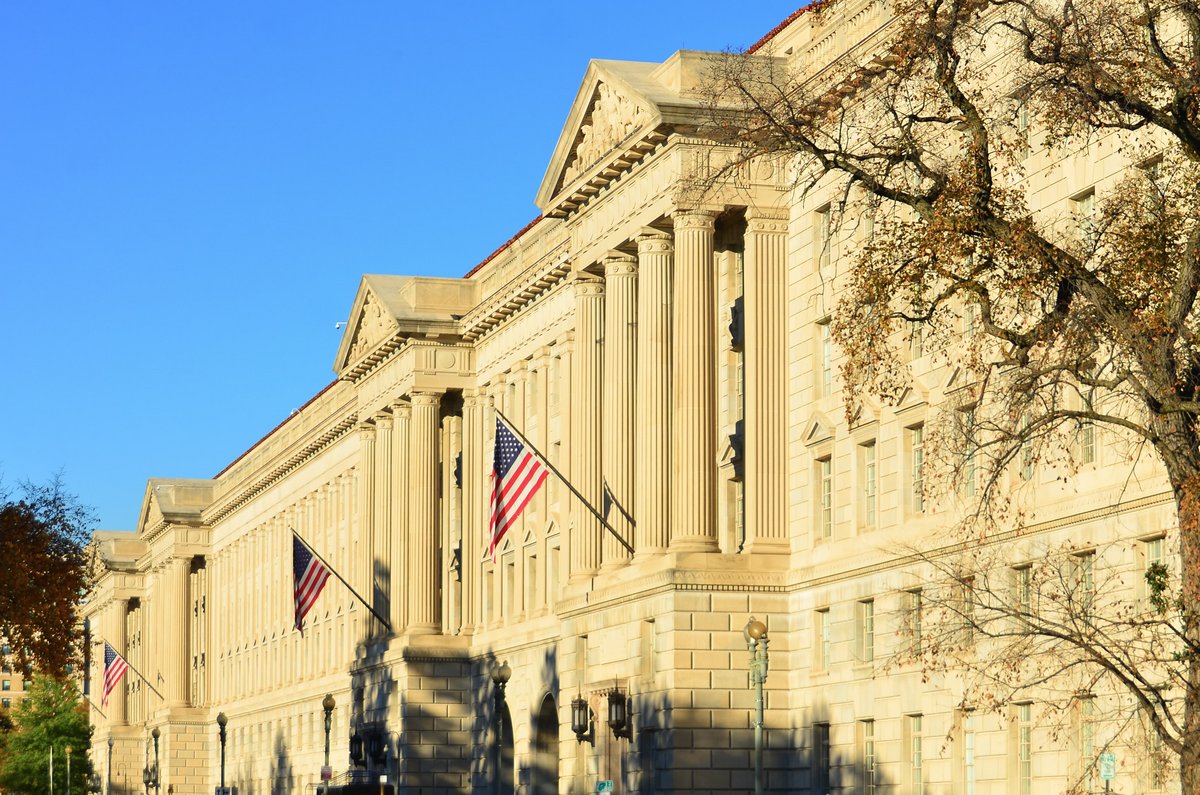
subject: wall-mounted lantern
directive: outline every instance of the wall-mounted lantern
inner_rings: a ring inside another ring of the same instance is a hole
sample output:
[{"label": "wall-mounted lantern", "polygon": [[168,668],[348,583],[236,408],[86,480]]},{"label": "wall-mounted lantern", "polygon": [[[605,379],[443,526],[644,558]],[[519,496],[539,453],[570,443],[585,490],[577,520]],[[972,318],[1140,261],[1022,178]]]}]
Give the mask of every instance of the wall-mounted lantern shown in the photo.
[{"label": "wall-mounted lantern", "polygon": [[591,739],[592,729],[591,711],[586,699],[579,695],[571,701],[571,729],[580,743]]},{"label": "wall-mounted lantern", "polygon": [[608,724],[615,737],[629,739],[632,735],[628,724],[627,697],[619,689],[615,689],[608,694]]}]

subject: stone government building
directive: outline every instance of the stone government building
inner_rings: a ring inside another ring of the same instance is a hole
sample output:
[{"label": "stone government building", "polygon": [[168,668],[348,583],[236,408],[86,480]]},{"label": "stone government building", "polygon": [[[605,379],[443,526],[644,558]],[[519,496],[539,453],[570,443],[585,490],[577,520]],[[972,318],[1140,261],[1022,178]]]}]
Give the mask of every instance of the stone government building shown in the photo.
[{"label": "stone government building", "polygon": [[[593,60],[586,73],[536,199],[542,215],[461,279],[366,275],[359,284],[330,385],[211,480],[150,479],[135,533],[97,532],[100,576],[84,611],[94,639],[110,640],[162,695],[130,673],[97,720],[91,758],[120,795],[141,791],[140,772],[155,759],[149,732],[159,729],[160,785],[177,795],[210,792],[220,781],[217,712],[227,714],[226,782],[243,795],[314,792],[324,757],[323,695],[333,694],[331,767],[346,782],[352,734],[364,740],[359,778],[385,774],[407,792],[438,793],[505,792],[589,792],[608,778],[623,792],[747,792],[753,790],[753,703],[743,628],[752,615],[766,623],[771,643],[765,714],[767,790],[817,793],[830,781],[859,792],[1060,792],[1079,772],[1080,748],[1040,731],[1035,711],[965,716],[953,682],[926,681],[916,666],[883,668],[917,579],[896,547],[937,536],[948,519],[912,497],[925,416],[944,396],[946,375],[918,355],[910,396],[852,429],[843,420],[822,268],[857,245],[850,233],[830,239],[822,220],[828,194],[789,195],[781,172],[756,165],[737,188],[695,199],[683,188],[714,147],[698,134],[705,110],[696,90],[707,54],[682,50],[661,64]],[[1096,460],[1072,491],[1047,482],[1035,527],[1099,544],[1128,537],[1129,567],[1140,550],[1159,550],[1173,517],[1161,474],[1148,470],[1136,481],[1098,445]],[[613,523],[635,546],[631,556],[553,476],[509,532],[493,563],[487,549],[492,439],[498,409],[599,507],[604,483],[637,520],[635,528],[613,511]],[[814,71],[887,24],[887,6],[875,0],[847,0],[820,24],[798,11],[762,41],[777,58],[805,58]],[[292,626],[291,528],[307,539],[393,625],[390,633],[332,579],[299,634]],[[1038,192],[1039,202],[1065,202],[1129,166],[1111,151],[1060,168]],[[1165,786],[1139,749],[1126,749],[1118,786],[1123,793]],[[571,729],[571,701],[582,697],[595,715],[591,732],[579,740]],[[625,697],[630,729],[617,737],[607,724],[609,695]],[[506,661],[512,670],[500,716],[492,675]],[[1096,504],[1124,484],[1123,505],[1097,512]],[[102,655],[92,654],[91,687],[102,679]]]}]

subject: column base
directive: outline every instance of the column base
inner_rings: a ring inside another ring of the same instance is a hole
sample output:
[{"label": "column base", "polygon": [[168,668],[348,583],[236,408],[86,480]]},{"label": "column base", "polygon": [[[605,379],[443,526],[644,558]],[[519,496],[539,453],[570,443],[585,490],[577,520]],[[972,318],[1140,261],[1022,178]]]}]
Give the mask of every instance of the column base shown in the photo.
[{"label": "column base", "polygon": [[705,536],[673,537],[669,547],[670,552],[674,553],[719,552],[719,544],[717,539]]},{"label": "column base", "polygon": [[742,550],[742,554],[790,554],[790,544],[786,539],[765,538],[748,539]]}]

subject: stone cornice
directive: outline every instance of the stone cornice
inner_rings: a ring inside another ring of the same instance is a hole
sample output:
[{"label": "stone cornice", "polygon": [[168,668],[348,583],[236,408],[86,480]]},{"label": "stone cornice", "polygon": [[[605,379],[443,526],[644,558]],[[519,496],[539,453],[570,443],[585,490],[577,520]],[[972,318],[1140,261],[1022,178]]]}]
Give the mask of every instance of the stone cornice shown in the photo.
[{"label": "stone cornice", "polygon": [[463,318],[461,322],[463,339],[469,343],[479,339],[546,293],[565,278],[570,271],[570,264],[567,256],[571,242],[565,239],[537,261],[516,275]]},{"label": "stone cornice", "polygon": [[285,477],[354,430],[358,422],[357,411],[344,416],[278,464],[243,488],[214,504],[205,517],[206,523],[212,528]]}]

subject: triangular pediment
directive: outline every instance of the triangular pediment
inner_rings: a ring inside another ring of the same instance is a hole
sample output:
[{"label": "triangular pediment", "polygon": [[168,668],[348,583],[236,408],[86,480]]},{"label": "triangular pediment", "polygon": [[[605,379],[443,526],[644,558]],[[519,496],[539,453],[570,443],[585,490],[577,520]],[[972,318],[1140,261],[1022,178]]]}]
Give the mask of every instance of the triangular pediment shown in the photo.
[{"label": "triangular pediment", "polygon": [[593,60],[589,66],[563,128],[537,197],[537,204],[546,213],[558,197],[587,182],[587,178],[598,175],[618,159],[617,170],[630,165],[630,153],[638,160],[654,147],[645,145],[645,138],[653,134],[663,121],[663,105],[679,105],[679,96],[660,81],[661,64]]},{"label": "triangular pediment", "polygon": [[472,280],[423,277],[409,277],[369,274],[364,275],[357,291],[335,361],[334,370],[339,374],[370,359],[400,339],[414,336],[445,339],[459,334],[458,320],[478,304],[478,283]]}]

